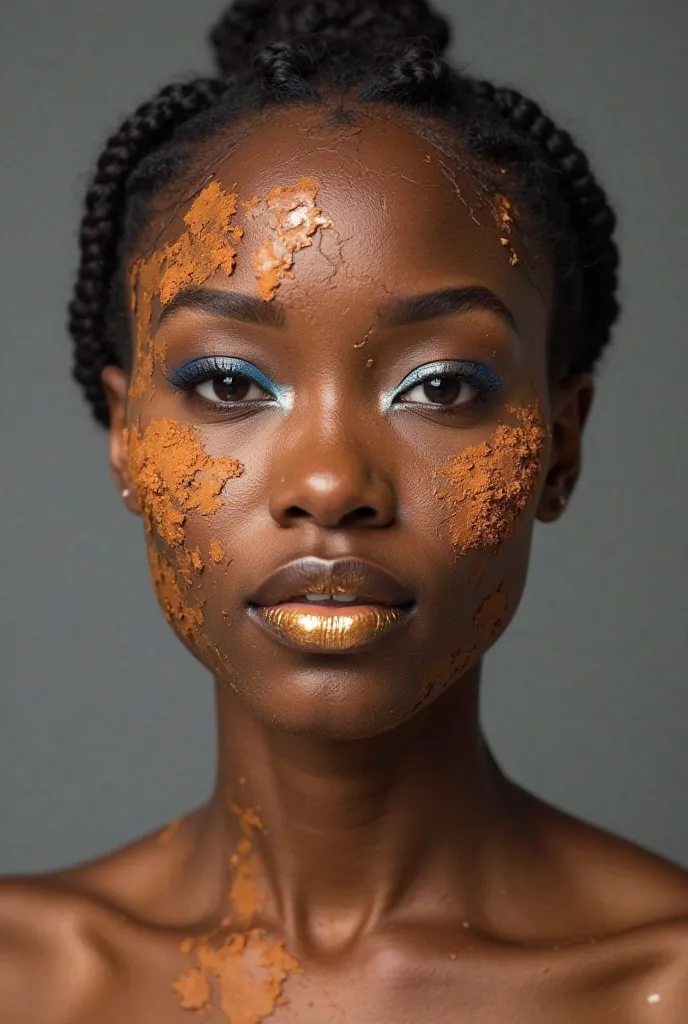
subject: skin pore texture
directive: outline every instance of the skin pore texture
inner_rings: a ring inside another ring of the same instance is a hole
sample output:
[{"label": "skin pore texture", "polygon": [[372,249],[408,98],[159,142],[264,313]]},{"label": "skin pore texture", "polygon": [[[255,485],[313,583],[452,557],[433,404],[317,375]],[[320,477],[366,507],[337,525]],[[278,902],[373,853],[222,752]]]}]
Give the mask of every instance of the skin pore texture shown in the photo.
[{"label": "skin pore texture", "polygon": [[[104,371],[112,418],[110,453],[115,480],[131,511],[142,515],[153,584],[168,623],[217,680],[218,756],[217,785],[209,803],[107,858],[44,878],[5,883],[0,948],[12,962],[2,1022],[289,1024],[477,1021],[485,1024],[680,1023],[688,1006],[688,884],[681,868],[546,804],[508,779],[486,743],[479,722],[480,662],[516,614],[525,584],[533,527],[557,519],[580,474],[581,437],[593,390],[585,375],[552,386],[548,372],[548,337],[555,290],[548,259],[529,238],[527,220],[504,196],[479,194],[473,174],[457,162],[450,177],[432,145],[387,112],[360,116],[358,126],[325,124],[322,113],[296,109],[259,124],[236,144],[229,137],[204,143],[186,178],[161,193],[129,266],[133,368]],[[404,627],[358,650],[317,652],[286,647],[247,615],[248,596],[269,573],[302,556],[366,559],[392,571],[415,596]],[[459,363],[463,377],[445,377]]]}]

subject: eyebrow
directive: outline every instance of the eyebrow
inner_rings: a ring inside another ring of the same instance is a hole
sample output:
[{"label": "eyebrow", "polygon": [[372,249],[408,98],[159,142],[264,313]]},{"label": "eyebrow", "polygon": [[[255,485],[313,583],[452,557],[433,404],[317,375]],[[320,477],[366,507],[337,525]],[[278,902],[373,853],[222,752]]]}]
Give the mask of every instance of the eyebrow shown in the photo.
[{"label": "eyebrow", "polygon": [[286,311],[284,306],[276,301],[268,302],[258,297],[242,293],[218,289],[200,288],[187,288],[177,293],[171,301],[164,306],[158,322],[158,327],[182,310],[191,310],[208,314],[217,318],[228,318],[238,320],[243,322],[282,329],[286,329]]},{"label": "eyebrow", "polygon": [[[463,286],[389,300],[377,309],[377,326],[391,328],[410,325],[439,317],[480,310],[487,311],[497,315],[520,337],[517,322],[506,304],[491,290],[483,286]],[[229,318],[252,324],[285,330],[287,323],[286,307],[277,301],[268,302],[258,297],[244,293],[206,288],[188,288],[182,290],[163,308],[158,323],[158,327],[183,310],[192,310],[223,319]]]},{"label": "eyebrow", "polygon": [[519,336],[519,329],[514,316],[504,302],[491,290],[483,286],[464,286],[466,287],[449,288],[419,295],[393,299],[383,305],[379,311],[379,322],[381,326],[392,327],[405,326],[438,317],[478,310],[488,311],[497,315]]}]

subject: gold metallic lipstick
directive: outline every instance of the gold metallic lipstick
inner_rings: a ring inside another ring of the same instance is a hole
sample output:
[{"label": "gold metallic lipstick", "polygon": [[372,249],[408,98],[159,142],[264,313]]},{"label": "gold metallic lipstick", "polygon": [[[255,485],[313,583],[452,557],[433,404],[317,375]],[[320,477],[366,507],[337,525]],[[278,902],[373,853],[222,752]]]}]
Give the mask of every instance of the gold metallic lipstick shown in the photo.
[{"label": "gold metallic lipstick", "polygon": [[248,611],[252,619],[282,643],[301,650],[319,652],[343,652],[359,649],[408,621],[415,599],[413,591],[383,567],[367,560],[348,557],[330,561],[310,556],[285,565],[268,576],[247,598]]},{"label": "gold metallic lipstick", "polygon": [[405,612],[398,608],[381,606],[353,605],[346,609],[329,610],[323,606],[309,608],[299,604],[283,604],[274,606],[257,608],[256,612],[271,632],[292,646],[311,651],[347,651],[361,646],[391,630],[405,618]]}]

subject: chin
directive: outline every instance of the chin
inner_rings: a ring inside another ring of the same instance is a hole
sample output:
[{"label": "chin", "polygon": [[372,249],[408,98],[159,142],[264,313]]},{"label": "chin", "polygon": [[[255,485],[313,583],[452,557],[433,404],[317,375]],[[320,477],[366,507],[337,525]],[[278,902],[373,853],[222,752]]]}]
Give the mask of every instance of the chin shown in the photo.
[{"label": "chin", "polygon": [[417,679],[408,680],[355,663],[357,659],[343,656],[336,659],[330,657],[314,657],[310,666],[297,669],[285,665],[282,670],[272,671],[265,681],[243,673],[240,681],[235,677],[229,680],[233,692],[261,722],[281,732],[327,741],[346,741],[367,739],[390,732],[408,720],[421,702]]}]

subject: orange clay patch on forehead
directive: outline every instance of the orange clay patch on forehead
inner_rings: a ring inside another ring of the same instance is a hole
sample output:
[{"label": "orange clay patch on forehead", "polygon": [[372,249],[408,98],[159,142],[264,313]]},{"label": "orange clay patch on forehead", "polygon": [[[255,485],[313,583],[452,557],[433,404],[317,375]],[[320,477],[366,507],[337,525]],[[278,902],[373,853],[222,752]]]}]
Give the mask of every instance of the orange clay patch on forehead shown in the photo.
[{"label": "orange clay patch on forehead", "polygon": [[[319,228],[331,228],[333,224],[315,203],[320,186],[312,177],[302,177],[295,185],[275,187],[269,192],[265,201],[269,217],[269,233],[267,239],[252,255],[252,265],[260,296],[267,301],[274,299],[276,289],[284,278],[293,278],[294,253],[313,245],[312,237]],[[258,197],[254,197],[249,208],[254,217],[258,212],[256,201]]]},{"label": "orange clay patch on forehead", "polygon": [[489,440],[466,449],[453,458],[450,464],[440,470],[436,495],[449,506],[448,530],[452,545],[460,554],[475,549],[495,549],[512,534],[519,518],[535,491],[542,467],[542,454],[547,436],[538,405],[523,408],[508,407],[507,411],[516,416],[519,425],[500,424]]},{"label": "orange clay patch on forehead", "polygon": [[210,515],[221,507],[220,493],[228,480],[242,475],[244,469],[238,461],[230,457],[213,458],[203,448],[199,433],[193,426],[170,419],[151,420],[142,435],[137,425],[127,432],[127,442],[129,467],[139,500],[146,516],[157,534],[172,547],[182,544],[184,539],[183,527],[188,514],[196,510],[202,515]]},{"label": "orange clay patch on forehead", "polygon": [[243,228],[231,224],[237,209],[238,194],[224,192],[217,181],[213,181],[200,192],[183,218],[187,228],[175,242],[163,246],[149,256],[136,259],[130,267],[129,280],[132,299],[132,309],[136,326],[135,368],[130,385],[129,394],[131,398],[140,398],[145,392],[153,373],[156,355],[163,356],[162,352],[156,353],[151,342],[153,300],[157,297],[163,307],[182,289],[191,286],[200,286],[219,270],[230,276],[235,268],[236,252],[232,244],[243,237]]}]

